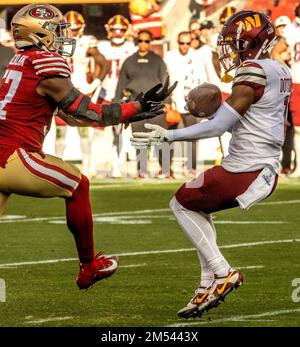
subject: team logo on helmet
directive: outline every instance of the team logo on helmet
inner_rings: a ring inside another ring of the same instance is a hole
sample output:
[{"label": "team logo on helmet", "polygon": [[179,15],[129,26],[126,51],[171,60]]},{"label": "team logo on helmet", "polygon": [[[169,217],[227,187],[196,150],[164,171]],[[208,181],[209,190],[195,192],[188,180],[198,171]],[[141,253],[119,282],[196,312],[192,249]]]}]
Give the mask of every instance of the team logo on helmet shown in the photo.
[{"label": "team logo on helmet", "polygon": [[258,14],[254,14],[253,18],[252,16],[250,16],[246,17],[243,21],[239,21],[236,23],[239,27],[241,25],[243,30],[249,31],[253,29],[251,28],[257,28],[261,27],[261,22],[260,18]]},{"label": "team logo on helmet", "polygon": [[32,17],[42,19],[52,19],[54,17],[54,13],[49,9],[44,7],[38,7],[31,9],[29,13]]}]

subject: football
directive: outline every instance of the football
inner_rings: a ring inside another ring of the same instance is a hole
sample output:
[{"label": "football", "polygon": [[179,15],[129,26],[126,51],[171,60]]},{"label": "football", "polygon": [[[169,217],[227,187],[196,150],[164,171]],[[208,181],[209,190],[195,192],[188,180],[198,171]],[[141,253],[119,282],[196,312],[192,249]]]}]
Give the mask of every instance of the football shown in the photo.
[{"label": "football", "polygon": [[197,117],[202,118],[208,117],[212,115],[217,111],[220,106],[222,102],[222,96],[221,91],[218,86],[210,83],[204,83],[192,89],[189,93],[187,97],[186,104],[186,109],[193,115]]},{"label": "football", "polygon": [[144,0],[133,0],[129,2],[129,9],[131,13],[141,16],[146,16],[151,8],[151,4],[148,1]]}]

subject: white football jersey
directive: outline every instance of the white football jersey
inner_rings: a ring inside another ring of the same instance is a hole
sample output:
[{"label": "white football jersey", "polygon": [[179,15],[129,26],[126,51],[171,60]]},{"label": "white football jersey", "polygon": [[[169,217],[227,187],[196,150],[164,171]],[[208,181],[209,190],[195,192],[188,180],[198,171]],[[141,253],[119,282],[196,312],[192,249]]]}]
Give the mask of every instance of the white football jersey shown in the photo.
[{"label": "white football jersey", "polygon": [[213,63],[213,52],[212,47],[206,44],[196,50],[194,50],[195,54],[195,59],[201,62],[204,66],[206,71],[207,81],[208,82],[214,84],[215,84],[220,87],[221,83],[220,79],[215,70]]},{"label": "white football jersey", "polygon": [[67,58],[71,71],[71,80],[74,86],[79,90],[84,93],[88,87],[87,73],[90,68],[91,72],[94,68],[94,59],[87,56],[87,52],[88,48],[97,46],[97,42],[94,36],[84,35],[79,38],[76,38],[76,48],[74,53],[72,57]]},{"label": "white football jersey", "polygon": [[292,82],[290,73],[287,67],[278,61],[269,59],[262,60],[249,60],[241,64],[237,70],[233,83],[233,87],[240,85],[247,85],[253,87],[255,91],[255,98],[254,102],[247,111],[232,128],[232,137],[229,147],[229,153],[222,162],[222,166],[227,170],[231,172],[246,172],[258,170],[267,166],[272,168],[278,175],[280,171],[280,163],[279,159],[282,145],[284,141],[285,133],[285,123]]},{"label": "white football jersey", "polygon": [[176,48],[172,50],[165,53],[164,59],[169,73],[170,79],[170,85],[177,81],[179,82],[177,86],[172,94],[172,99],[176,105],[176,109],[181,113],[188,113],[185,109],[186,102],[186,98],[190,90],[202,83],[207,82],[207,78],[205,68],[203,64],[195,55],[194,50],[190,49],[186,55],[182,55],[179,50]]},{"label": "white football jersey", "polygon": [[107,100],[111,100],[114,98],[119,76],[120,70],[122,65],[126,58],[135,53],[137,49],[133,42],[125,41],[123,45],[117,46],[112,46],[111,42],[107,40],[98,42],[98,49],[110,63],[110,70],[103,81],[102,86],[105,90],[105,95],[100,95]]},{"label": "white football jersey", "polygon": [[300,84],[300,25],[295,22],[286,26],[283,32],[284,37],[289,48],[291,55],[291,59],[289,62],[291,69],[291,73],[293,81],[293,83]]}]

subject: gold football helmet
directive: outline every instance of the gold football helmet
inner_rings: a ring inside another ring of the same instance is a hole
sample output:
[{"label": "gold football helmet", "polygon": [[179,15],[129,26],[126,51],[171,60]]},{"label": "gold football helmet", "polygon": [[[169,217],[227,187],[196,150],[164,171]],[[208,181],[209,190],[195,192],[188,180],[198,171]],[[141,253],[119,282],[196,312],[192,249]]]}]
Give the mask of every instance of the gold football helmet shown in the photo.
[{"label": "gold football helmet", "polygon": [[51,52],[56,52],[62,55],[68,56],[72,56],[75,50],[76,40],[68,37],[68,29],[70,25],[66,22],[61,12],[54,6],[46,4],[30,4],[20,9],[14,16],[11,23],[11,26],[16,48],[21,49],[30,46],[36,46],[43,50]]}]

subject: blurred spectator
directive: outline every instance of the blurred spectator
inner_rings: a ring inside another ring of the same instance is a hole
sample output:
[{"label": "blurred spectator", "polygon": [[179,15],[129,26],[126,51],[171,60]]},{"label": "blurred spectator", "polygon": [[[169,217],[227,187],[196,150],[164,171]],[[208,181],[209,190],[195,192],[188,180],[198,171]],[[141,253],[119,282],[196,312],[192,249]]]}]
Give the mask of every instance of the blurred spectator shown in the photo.
[{"label": "blurred spectator", "polygon": [[291,21],[289,17],[287,16],[281,16],[277,18],[274,23],[275,24],[276,32],[277,36],[282,37],[283,35],[283,30],[287,25],[291,24]]},{"label": "blurred spectator", "polygon": [[[289,62],[291,58],[288,46],[285,39],[283,35],[284,28],[292,22],[287,16],[279,16],[275,21],[276,34],[278,38],[278,40],[271,53],[272,58],[280,61],[284,64],[289,66]],[[289,106],[288,113],[286,123],[286,128],[285,141],[282,147],[282,156],[281,161],[282,169],[281,173],[285,175],[286,174],[290,174],[292,171],[292,154],[294,147],[294,130],[291,112]]]},{"label": "blurred spectator", "polygon": [[121,15],[116,15],[109,19],[105,27],[107,31],[107,36],[108,40],[99,41],[98,45],[98,49],[104,56],[108,60],[110,67],[110,69],[103,82],[100,97],[104,98],[108,100],[112,100],[115,96],[115,92],[118,81],[120,70],[122,65],[126,58],[135,52],[136,48],[133,42],[129,42],[126,38],[126,34],[129,28],[129,23],[128,19]]},{"label": "blurred spectator", "polygon": [[296,169],[290,177],[300,177],[300,106],[299,108],[300,102],[300,39],[300,3],[295,9],[295,17],[291,24],[288,24],[283,31],[283,35],[291,53],[291,58],[289,62],[291,71],[293,86],[290,103],[290,108],[295,131],[294,136],[294,144],[296,155]]},{"label": "blurred spectator", "polygon": [[266,9],[261,12],[271,19],[272,14],[272,10],[270,9]]},{"label": "blurred spectator", "polygon": [[[138,34],[137,40],[138,46],[138,51],[126,59],[121,68],[119,80],[117,85],[115,99],[119,101],[122,99],[125,100],[134,100],[139,93],[147,91],[150,88],[158,83],[163,83],[167,76],[167,70],[166,65],[161,57],[157,54],[150,50],[150,47],[152,39],[152,35],[150,31],[146,30],[141,30]],[[132,123],[132,132],[145,131],[144,125],[146,121]],[[138,160],[138,177],[144,178],[147,174],[146,168],[141,168]],[[163,116],[154,118],[153,121],[155,124],[164,125],[164,120]],[[139,149],[136,154],[139,155]]]},{"label": "blurred spectator", "polygon": [[15,51],[10,47],[6,45],[8,42],[9,36],[10,38],[8,31],[2,28],[0,28],[0,58],[1,56],[0,63],[0,84],[1,82],[9,62],[15,54]]},{"label": "blurred spectator", "polygon": [[141,30],[150,30],[153,39],[159,39],[165,36],[165,27],[162,16],[160,10],[160,6],[157,0],[129,0],[129,7],[132,29],[136,34]]},{"label": "blurred spectator", "polygon": [[271,53],[272,58],[280,61],[285,64],[289,65],[289,61],[291,58],[290,52],[284,36],[283,37],[283,32],[286,26],[292,23],[288,16],[279,16],[275,21],[276,34],[278,39],[278,40]]},{"label": "blurred spectator", "polygon": [[200,38],[201,32],[200,28],[200,24],[199,20],[195,19],[191,21],[189,25],[189,31],[191,35],[191,48],[198,49],[204,44],[201,40]]},{"label": "blurred spectator", "polygon": [[217,46],[218,32],[214,24],[211,20],[203,20],[205,21],[201,22],[200,29],[201,34],[200,35],[201,40],[205,43],[216,49]]},{"label": "blurred spectator", "polygon": [[226,6],[221,13],[219,17],[219,22],[221,25],[225,25],[224,24],[228,18],[232,15],[237,11],[235,7],[231,6]]},{"label": "blurred spectator", "polygon": [[[100,93],[100,97],[107,100],[111,100],[115,97],[115,93],[119,77],[121,67],[126,58],[134,53],[136,50],[134,43],[127,40],[126,35],[129,28],[129,20],[123,16],[118,14],[109,19],[109,20],[105,26],[107,33],[108,40],[99,41],[98,46],[99,50],[109,62],[110,66],[110,70],[103,81]],[[130,144],[131,131],[130,127],[123,131],[121,124],[110,128],[105,128],[102,135],[103,145],[102,145],[105,150],[102,157],[98,155],[99,162],[103,159],[111,161],[112,170],[110,175],[113,177],[119,177],[123,176],[121,169],[126,160],[126,151],[130,151],[134,150]],[[109,141],[111,144],[111,153],[109,147]]]},{"label": "blurred spectator", "polygon": [[212,21],[206,21],[202,22],[200,27],[200,31],[201,35],[200,38],[204,43],[199,49],[195,50],[196,59],[204,64],[205,69],[207,78],[207,82],[215,84],[219,86],[221,82],[220,81],[221,72],[220,71],[220,63],[218,59],[218,55],[216,51],[216,47],[212,44],[215,40],[211,38],[216,34],[216,30]]},{"label": "blurred spectator", "polygon": [[[188,113],[185,108],[186,102],[186,98],[190,90],[202,83],[207,81],[207,77],[204,65],[203,64],[200,59],[197,59],[191,46],[192,37],[190,33],[186,31],[178,34],[177,41],[178,47],[166,53],[164,59],[166,63],[170,77],[170,84],[178,80],[178,84],[172,95],[172,103],[169,107],[173,107],[181,114],[184,126],[189,126],[197,123],[197,118]],[[196,162],[197,158],[196,153],[196,142],[192,141],[192,158],[189,169],[191,174],[196,174]],[[176,123],[174,127],[178,127]]]},{"label": "blurred spectator", "polygon": [[191,19],[198,19],[200,18],[200,14],[202,10],[203,10],[205,6],[204,5],[204,1],[202,0],[190,0],[189,5],[189,9],[191,13]]}]

